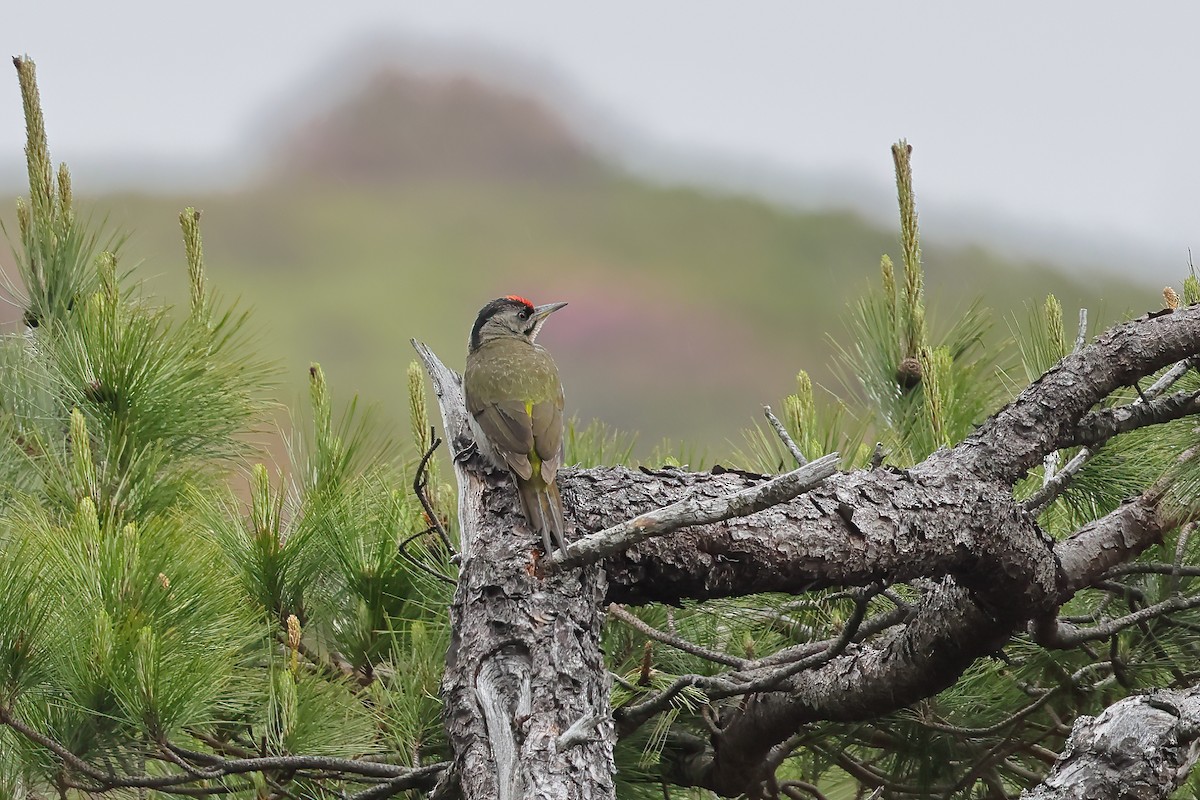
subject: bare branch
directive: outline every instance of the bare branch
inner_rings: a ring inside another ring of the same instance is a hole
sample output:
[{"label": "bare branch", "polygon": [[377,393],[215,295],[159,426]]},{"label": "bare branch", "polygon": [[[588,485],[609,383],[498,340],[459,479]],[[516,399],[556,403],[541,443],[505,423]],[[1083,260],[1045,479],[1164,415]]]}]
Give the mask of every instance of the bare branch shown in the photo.
[{"label": "bare branch", "polygon": [[780,792],[785,795],[791,800],[802,800],[803,797],[808,796],[820,800],[828,800],[827,796],[821,792],[817,786],[801,780],[789,780],[780,784]]},{"label": "bare branch", "polygon": [[959,470],[980,479],[996,479],[1012,485],[1051,451],[1080,443],[1075,426],[1094,406],[1117,389],[1128,386],[1168,366],[1194,357],[1200,350],[1200,306],[1191,306],[1172,311],[1156,312],[1109,329],[1079,351],[1068,355],[959,445],[932,457],[930,461],[954,463]]},{"label": "bare branch", "polygon": [[457,583],[452,577],[440,572],[425,564],[408,552],[407,546],[416,539],[434,532],[432,528],[427,528],[403,539],[398,545],[398,553],[410,565],[435,579],[453,586]]},{"label": "bare branch", "polygon": [[614,710],[613,716],[617,723],[619,732],[623,735],[627,735],[638,728],[647,721],[670,706],[673,700],[685,690],[694,687],[699,687],[708,693],[724,690],[736,695],[736,684],[724,676],[710,676],[695,674],[686,674],[677,677],[667,688],[651,696],[642,702]]},{"label": "bare branch", "polygon": [[808,463],[808,459],[803,454],[782,423],[773,413],[770,405],[764,405],[763,408],[765,415],[769,423],[793,457],[797,465],[801,467]]},{"label": "bare branch", "polygon": [[1180,392],[1168,396],[1146,402],[1139,400],[1128,405],[1098,410],[1081,419],[1077,426],[1071,445],[1082,444],[1093,448],[1106,442],[1118,434],[1171,421],[1200,412],[1200,392]]},{"label": "bare branch", "polygon": [[[777,742],[784,740],[806,722],[822,719],[850,721],[871,718],[888,709],[900,708],[949,686],[978,658],[996,650],[1018,629],[1019,623],[999,620],[964,589],[948,581],[928,592],[907,624],[890,636],[863,645],[818,668],[802,672],[779,687],[785,691],[754,695],[714,739],[710,761],[694,757],[687,779],[730,797],[745,789],[745,776]],[[1121,561],[1126,561],[1160,539],[1165,522],[1156,515],[1157,494],[1150,494],[1126,504],[1054,546],[1063,581],[1057,603],[1065,602],[1079,589],[1093,584],[1101,575]]]},{"label": "bare branch", "polygon": [[[1047,468],[1046,472],[1047,478],[1043,483],[1042,488],[1024,501],[1023,506],[1029,513],[1036,514],[1055,500],[1063,492],[1078,473],[1088,462],[1094,453],[1088,448],[1083,446],[1063,468],[1051,474],[1051,470]],[[1061,451],[1055,450],[1053,455],[1057,455]],[[1047,460],[1052,456],[1046,455]]]},{"label": "bare branch", "polygon": [[[1042,489],[1030,496],[1023,504],[1025,509],[1031,513],[1038,513],[1058,497],[1094,455],[1094,449],[1084,445],[1060,472],[1053,473],[1048,467]],[[1135,406],[1158,397],[1184,376],[1191,365],[1191,358],[1177,362],[1134,401]],[[1086,309],[1081,309],[1081,336],[1086,322]],[[1077,338],[1076,351],[1081,343]],[[1050,459],[1052,454],[1047,454],[1046,459]]]},{"label": "bare branch", "polygon": [[[840,637],[802,644],[780,650],[746,665],[744,671],[749,671],[786,664],[826,651],[833,647]],[[887,629],[902,623],[910,616],[912,609],[908,607],[898,607],[875,616],[861,623],[854,635],[852,641],[862,641]]]},{"label": "bare branch", "polygon": [[1148,398],[1153,399],[1161,395],[1168,389],[1180,380],[1193,365],[1193,358],[1188,358],[1180,361],[1175,364],[1149,387],[1144,393]]},{"label": "bare branch", "polygon": [[1151,574],[1170,575],[1184,577],[1200,577],[1200,566],[1196,566],[1159,562],[1133,562],[1118,564],[1106,572],[1103,577],[1110,578],[1133,574]]},{"label": "bare branch", "polygon": [[677,636],[656,629],[615,603],[609,603],[608,613],[651,638],[677,649],[713,662],[737,668],[745,668],[751,662],[740,658],[708,649]]},{"label": "bare branch", "polygon": [[413,487],[414,493],[419,500],[426,515],[430,526],[438,535],[448,554],[453,557],[458,556],[457,552],[446,531],[436,510],[429,499],[427,490],[429,479],[428,465],[433,455],[443,441],[436,436],[436,432],[431,428],[430,437],[431,444],[428,449],[422,456],[415,472]]},{"label": "bare branch", "polygon": [[684,527],[710,524],[734,518],[747,516],[790,500],[818,485],[837,471],[838,453],[831,453],[790,472],[776,477],[756,486],[717,498],[687,498],[585,537],[569,545],[564,553],[556,553],[547,560],[553,569],[565,569],[592,563],[625,550],[641,541],[667,534]]},{"label": "bare branch", "polygon": [[[439,773],[449,765],[443,763],[416,768],[360,760],[330,757],[294,755],[228,759],[208,753],[200,753],[171,745],[165,745],[176,757],[173,761],[184,768],[185,772],[162,775],[121,774],[101,769],[80,758],[54,739],[33,729],[12,715],[8,709],[0,707],[0,722],[20,735],[54,754],[72,771],[93,781],[96,785],[88,788],[93,792],[102,792],[117,788],[142,788],[166,791],[192,782],[248,773],[282,770],[331,772],[347,776],[386,778],[401,789],[431,787]],[[184,764],[183,760],[202,765],[203,770]]]},{"label": "bare branch", "polygon": [[445,429],[455,457],[474,442],[470,433],[466,409],[461,390],[461,375],[445,366],[427,346],[415,339],[409,340],[422,362],[431,381],[443,419]]},{"label": "bare branch", "polygon": [[1024,719],[1043,706],[1051,699],[1069,688],[1074,689],[1086,674],[1094,670],[1111,668],[1111,662],[1095,662],[1076,670],[1064,684],[1045,690],[1032,702],[996,723],[985,727],[967,727],[951,725],[946,723],[922,720],[921,724],[925,727],[945,733],[972,738],[981,738],[997,735],[1012,725]]},{"label": "bare branch", "polygon": [[574,722],[557,738],[555,747],[559,753],[585,743],[589,739],[591,734],[606,717],[602,715],[594,715],[586,717],[582,717]]},{"label": "bare branch", "polygon": [[860,592],[855,598],[855,608],[839,636],[825,649],[772,670],[762,677],[741,683],[732,691],[719,691],[712,694],[716,698],[738,694],[746,694],[774,689],[788,679],[802,671],[820,666],[842,654],[854,639],[864,618],[870,597],[880,590]]},{"label": "bare branch", "polygon": [[1105,639],[1126,628],[1178,611],[1200,607],[1200,595],[1189,597],[1174,595],[1168,599],[1123,616],[1089,628],[1080,628],[1061,620],[1052,625],[1039,625],[1035,627],[1035,636],[1038,643],[1048,648],[1064,649],[1076,646],[1085,642]]},{"label": "bare branch", "polygon": [[855,596],[855,609],[838,638],[833,641],[827,649],[773,668],[764,675],[752,677],[743,671],[714,676],[690,674],[680,676],[666,689],[640,703],[619,710],[613,715],[618,718],[621,732],[626,735],[669,706],[676,696],[687,688],[698,687],[703,688],[710,699],[718,699],[773,689],[800,672],[825,664],[840,655],[853,640],[863,620],[871,592],[862,592]]}]

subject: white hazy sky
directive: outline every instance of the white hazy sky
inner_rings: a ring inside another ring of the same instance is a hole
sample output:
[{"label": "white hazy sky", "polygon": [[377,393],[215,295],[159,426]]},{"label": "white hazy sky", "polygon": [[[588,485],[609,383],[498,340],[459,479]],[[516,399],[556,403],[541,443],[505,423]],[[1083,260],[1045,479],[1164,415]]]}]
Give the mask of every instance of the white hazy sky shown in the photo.
[{"label": "white hazy sky", "polygon": [[[904,136],[917,146],[917,186],[923,197],[943,205],[991,208],[1040,224],[1141,240],[1186,262],[1188,247],[1200,249],[1200,2],[1133,3],[1104,0],[983,4],[956,2],[856,2],[617,0],[586,4],[558,0],[270,2],[248,0],[59,2],[7,3],[0,38],[9,54],[29,53],[37,62],[55,159],[93,160],[105,157],[219,158],[242,142],[270,104],[294,92],[330,57],[366,37],[396,34],[505,48],[560,75],[591,104],[615,115],[622,124],[666,146],[724,153],[806,170],[843,170],[885,183],[890,180],[889,143]],[[23,137],[15,76],[0,81],[0,159],[19,162]]]}]

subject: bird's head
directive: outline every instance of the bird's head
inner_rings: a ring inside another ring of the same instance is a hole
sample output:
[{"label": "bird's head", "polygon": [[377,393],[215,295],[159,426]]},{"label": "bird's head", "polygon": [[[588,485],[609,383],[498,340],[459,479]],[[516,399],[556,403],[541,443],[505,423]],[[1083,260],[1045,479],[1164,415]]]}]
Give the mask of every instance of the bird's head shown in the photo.
[{"label": "bird's head", "polygon": [[472,328],[469,349],[473,351],[485,343],[494,339],[515,337],[524,339],[532,343],[549,315],[568,304],[563,302],[535,306],[527,299],[514,295],[509,295],[490,302],[481,309]]}]

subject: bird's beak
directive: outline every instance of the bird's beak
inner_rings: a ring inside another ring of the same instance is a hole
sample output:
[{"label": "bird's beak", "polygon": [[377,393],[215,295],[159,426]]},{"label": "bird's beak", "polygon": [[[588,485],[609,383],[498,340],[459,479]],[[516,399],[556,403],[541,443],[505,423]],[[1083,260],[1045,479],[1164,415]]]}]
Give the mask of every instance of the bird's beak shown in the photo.
[{"label": "bird's beak", "polygon": [[550,314],[566,306],[567,302],[559,302],[536,306],[531,317],[533,326],[529,334],[530,342],[534,341],[542,326]]},{"label": "bird's beak", "polygon": [[533,311],[532,318],[537,321],[542,321],[552,313],[566,306],[566,302],[553,303],[536,306]]}]

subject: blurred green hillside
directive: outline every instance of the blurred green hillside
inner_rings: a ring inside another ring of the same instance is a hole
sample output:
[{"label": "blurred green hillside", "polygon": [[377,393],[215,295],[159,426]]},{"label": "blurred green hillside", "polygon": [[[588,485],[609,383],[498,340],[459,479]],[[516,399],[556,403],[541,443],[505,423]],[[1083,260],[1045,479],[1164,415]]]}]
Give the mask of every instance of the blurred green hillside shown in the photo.
[{"label": "blurred green hillside", "polygon": [[[150,291],[184,304],[186,281],[177,220],[183,206],[200,207],[209,277],[215,290],[254,309],[264,354],[279,354],[286,371],[279,398],[290,404],[305,388],[308,363],[321,361],[336,392],[379,404],[392,425],[406,431],[404,368],[412,356],[409,337],[426,340],[449,364],[461,366],[469,327],[478,308],[495,295],[520,293],[540,302],[567,300],[571,307],[556,315],[540,337],[561,364],[569,412],[640,432],[640,452],[666,437],[699,443],[718,458],[734,448],[737,432],[792,389],[796,369],[808,369],[819,383],[831,382],[829,333],[843,339],[846,306],[877,274],[881,253],[899,256],[898,237],[847,212],[797,213],[751,199],[655,185],[605,165],[545,108],[472,79],[415,77],[389,73],[280,138],[261,174],[235,189],[203,196],[124,194],[88,198],[85,206],[112,229],[131,232],[122,261],[150,279]],[[1079,305],[1111,312],[1157,305],[1154,290],[1105,277],[1076,280],[1046,265],[1002,261],[978,249],[937,247],[937,219],[923,219],[928,293],[933,311],[953,314],[981,295],[1001,314],[1024,313],[1024,303],[1055,292],[1070,315]],[[891,131],[880,130],[879,171],[890,172]],[[995,322],[997,339],[1008,331],[1003,316]],[[919,142],[915,180],[920,190]]]}]

